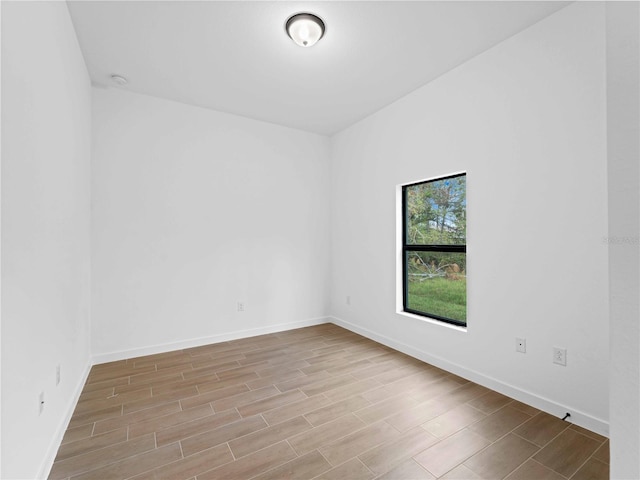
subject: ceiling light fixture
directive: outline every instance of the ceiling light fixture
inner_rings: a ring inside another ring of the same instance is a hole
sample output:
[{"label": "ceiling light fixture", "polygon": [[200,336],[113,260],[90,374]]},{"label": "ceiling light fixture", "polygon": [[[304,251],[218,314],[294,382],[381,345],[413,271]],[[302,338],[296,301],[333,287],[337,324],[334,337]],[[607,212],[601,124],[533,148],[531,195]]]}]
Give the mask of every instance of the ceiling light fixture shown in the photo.
[{"label": "ceiling light fixture", "polygon": [[298,45],[302,47],[311,47],[321,39],[325,31],[325,23],[317,16],[310,13],[300,13],[290,17],[287,21],[285,26],[288,36]]}]

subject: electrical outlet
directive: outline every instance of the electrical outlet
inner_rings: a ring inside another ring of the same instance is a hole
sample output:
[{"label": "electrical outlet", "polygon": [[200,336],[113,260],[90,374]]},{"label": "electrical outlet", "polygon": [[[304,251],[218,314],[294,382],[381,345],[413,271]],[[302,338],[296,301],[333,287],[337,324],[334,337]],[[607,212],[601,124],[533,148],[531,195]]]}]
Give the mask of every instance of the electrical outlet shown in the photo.
[{"label": "electrical outlet", "polygon": [[522,353],[526,353],[526,339],[522,338],[516,338],[516,351]]},{"label": "electrical outlet", "polygon": [[237,311],[240,312],[244,312],[245,310],[245,306],[244,302],[239,301],[238,303],[237,301]]},{"label": "electrical outlet", "polygon": [[351,304],[351,298],[350,296],[346,296],[346,304],[350,306]]},{"label": "electrical outlet", "polygon": [[44,395],[45,395],[43,390],[42,392],[40,392],[38,400],[39,404],[39,415],[43,413],[44,408],[45,404]]},{"label": "electrical outlet", "polygon": [[566,356],[567,352],[566,349],[555,347],[553,349],[553,363],[564,366],[566,366]]},{"label": "electrical outlet", "polygon": [[59,363],[56,368],[56,385],[57,387],[60,383],[61,379],[61,367]]}]

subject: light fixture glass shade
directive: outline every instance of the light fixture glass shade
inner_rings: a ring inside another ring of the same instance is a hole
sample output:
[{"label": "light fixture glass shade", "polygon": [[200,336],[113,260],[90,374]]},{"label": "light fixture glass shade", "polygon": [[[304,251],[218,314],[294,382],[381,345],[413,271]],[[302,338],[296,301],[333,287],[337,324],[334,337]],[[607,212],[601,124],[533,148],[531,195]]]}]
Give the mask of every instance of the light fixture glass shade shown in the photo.
[{"label": "light fixture glass shade", "polygon": [[306,13],[301,13],[290,17],[286,23],[286,31],[290,38],[298,45],[304,47],[312,47],[324,34],[325,26],[323,21],[318,17],[312,14]]}]

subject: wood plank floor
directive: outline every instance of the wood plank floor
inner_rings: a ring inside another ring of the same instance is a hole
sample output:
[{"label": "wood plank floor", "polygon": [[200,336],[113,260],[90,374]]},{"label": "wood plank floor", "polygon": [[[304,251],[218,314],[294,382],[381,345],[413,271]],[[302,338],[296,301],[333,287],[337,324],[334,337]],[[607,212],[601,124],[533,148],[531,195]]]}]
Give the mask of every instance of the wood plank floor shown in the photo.
[{"label": "wood plank floor", "polygon": [[323,325],[93,366],[50,473],[50,479],[130,479],[141,480],[284,479],[503,479],[516,480],[609,479],[609,445],[607,439],[331,324]]}]

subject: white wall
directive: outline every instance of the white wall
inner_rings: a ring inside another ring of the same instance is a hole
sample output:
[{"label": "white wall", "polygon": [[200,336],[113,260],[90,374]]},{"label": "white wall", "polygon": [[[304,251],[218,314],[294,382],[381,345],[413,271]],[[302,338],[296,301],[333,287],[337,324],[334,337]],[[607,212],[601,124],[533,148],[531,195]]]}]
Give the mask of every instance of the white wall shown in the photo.
[{"label": "white wall", "polygon": [[[65,2],[2,2],[2,310],[2,478],[32,478],[47,474],[86,374],[90,356],[89,314],[90,300],[89,278],[90,150],[90,83]],[[45,391],[45,410],[39,415],[38,395]],[[56,387],[56,365],[61,365],[61,383]]]},{"label": "white wall", "polygon": [[[607,226],[605,52],[604,5],[583,2],[569,6],[332,138],[332,239],[331,308],[337,322],[560,415],[570,410],[573,421],[605,433],[608,414],[608,284],[606,236]],[[467,171],[468,231],[468,328],[466,332],[396,314],[396,185],[460,171]],[[552,346],[567,348],[567,367],[552,364]],[[527,354],[515,353],[515,337],[527,338]],[[351,296],[351,306],[346,305],[345,296]]]},{"label": "white wall", "polygon": [[[93,89],[92,214],[92,270],[93,352],[100,361],[140,353],[294,327],[302,322],[324,321],[329,263],[328,138],[173,102],[113,89]],[[245,302],[245,312],[237,312],[237,301]]]},{"label": "white wall", "polygon": [[611,479],[640,479],[640,350],[639,303],[640,281],[639,277],[640,257],[640,167],[640,5],[636,2],[609,2],[606,7],[607,33],[607,97],[609,216],[609,239],[610,315],[611,347],[610,396]]}]

